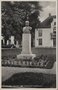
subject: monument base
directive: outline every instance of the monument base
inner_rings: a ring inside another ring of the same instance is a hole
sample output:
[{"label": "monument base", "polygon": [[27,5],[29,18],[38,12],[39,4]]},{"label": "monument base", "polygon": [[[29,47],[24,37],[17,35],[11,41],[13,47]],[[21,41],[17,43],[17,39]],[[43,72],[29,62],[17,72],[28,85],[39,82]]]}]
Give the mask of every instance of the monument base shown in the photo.
[{"label": "monument base", "polygon": [[33,54],[19,54],[21,55],[17,55],[17,59],[19,60],[23,59],[22,60],[26,59],[27,60],[32,59],[37,55]]}]

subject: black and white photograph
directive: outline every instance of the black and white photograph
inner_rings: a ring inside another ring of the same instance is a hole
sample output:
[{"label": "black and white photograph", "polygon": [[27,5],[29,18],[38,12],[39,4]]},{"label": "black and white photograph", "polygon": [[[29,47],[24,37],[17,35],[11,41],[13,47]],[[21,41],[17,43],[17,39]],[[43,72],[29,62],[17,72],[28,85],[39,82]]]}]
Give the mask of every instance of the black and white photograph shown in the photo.
[{"label": "black and white photograph", "polygon": [[56,0],[46,0],[38,1],[40,0],[28,1],[13,1],[9,0],[11,1],[1,1],[1,88],[4,89],[8,88],[12,89],[17,88],[50,88],[56,88],[56,39],[57,23],[56,18],[57,20],[56,9]]}]

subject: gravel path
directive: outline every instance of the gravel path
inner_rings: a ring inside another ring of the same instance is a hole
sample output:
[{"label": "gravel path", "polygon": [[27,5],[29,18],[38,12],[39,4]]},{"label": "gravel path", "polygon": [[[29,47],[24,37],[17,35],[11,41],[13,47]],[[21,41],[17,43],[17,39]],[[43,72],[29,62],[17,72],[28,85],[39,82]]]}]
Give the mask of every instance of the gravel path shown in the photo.
[{"label": "gravel path", "polygon": [[56,74],[56,63],[55,61],[53,68],[51,69],[47,69],[35,68],[27,68],[15,67],[2,67],[2,81],[4,81],[9,78],[14,74],[16,73],[27,72],[33,72],[37,73],[35,72],[39,73],[52,74]]}]

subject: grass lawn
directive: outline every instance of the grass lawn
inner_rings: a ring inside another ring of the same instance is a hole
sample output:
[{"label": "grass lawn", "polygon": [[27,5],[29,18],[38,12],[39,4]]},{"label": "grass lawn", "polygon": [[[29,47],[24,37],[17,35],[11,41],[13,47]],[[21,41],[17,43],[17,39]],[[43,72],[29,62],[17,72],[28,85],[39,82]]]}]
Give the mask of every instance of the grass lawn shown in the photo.
[{"label": "grass lawn", "polygon": [[5,85],[9,86],[10,84],[11,87],[15,86],[22,87],[20,86],[25,87],[31,88],[29,87],[33,88],[31,87],[41,88],[39,87],[44,88],[56,88],[56,75],[54,74],[47,74],[39,73],[27,72],[23,72],[21,73],[17,73],[15,74],[11,77],[3,82],[2,83],[2,88],[4,84]]}]

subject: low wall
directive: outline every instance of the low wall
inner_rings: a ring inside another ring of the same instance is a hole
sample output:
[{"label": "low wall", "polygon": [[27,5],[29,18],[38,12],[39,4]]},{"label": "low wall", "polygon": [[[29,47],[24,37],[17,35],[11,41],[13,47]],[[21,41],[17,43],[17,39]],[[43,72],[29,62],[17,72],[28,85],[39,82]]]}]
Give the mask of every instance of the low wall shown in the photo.
[{"label": "low wall", "polygon": [[32,48],[32,52],[36,54],[37,55],[43,55],[41,54],[46,55],[56,55],[56,48]]},{"label": "low wall", "polygon": [[[56,55],[56,48],[32,48],[32,53],[36,54],[38,56],[39,55],[43,55],[41,54],[46,55]],[[1,55],[4,56],[12,55],[16,55],[20,54],[22,49],[20,48],[21,49],[13,48],[4,48],[2,49],[1,50]]]}]

